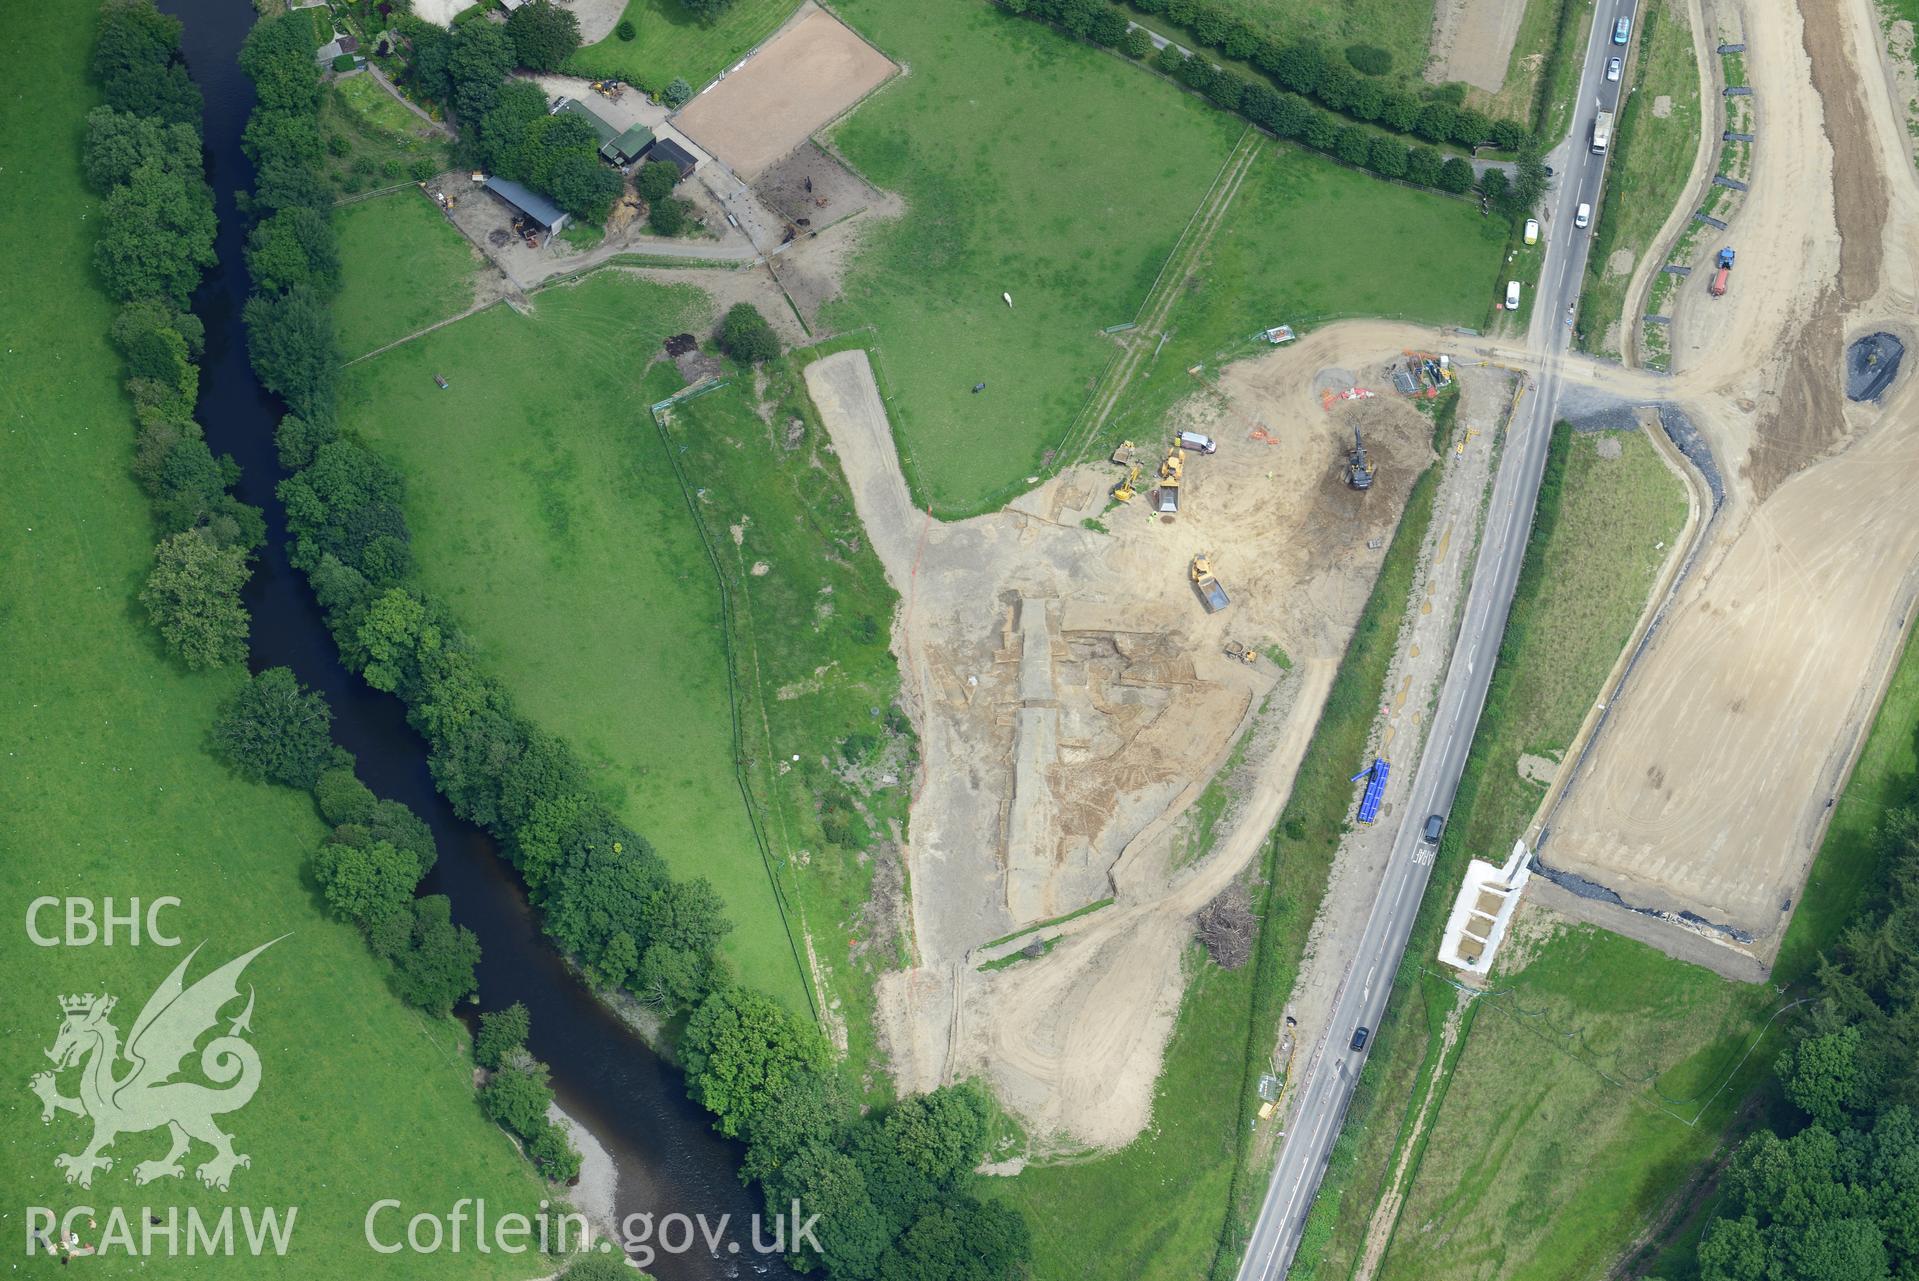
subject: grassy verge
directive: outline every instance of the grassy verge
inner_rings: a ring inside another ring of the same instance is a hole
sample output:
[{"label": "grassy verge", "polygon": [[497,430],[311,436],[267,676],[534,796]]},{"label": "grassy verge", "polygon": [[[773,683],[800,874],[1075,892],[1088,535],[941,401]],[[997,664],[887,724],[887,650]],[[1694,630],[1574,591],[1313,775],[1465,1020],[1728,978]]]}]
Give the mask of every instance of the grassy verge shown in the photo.
[{"label": "grassy verge", "polygon": [[1189,963],[1193,974],[1156,1088],[1152,1128],[1124,1150],[1092,1159],[1027,1168],[1015,1178],[984,1181],[983,1190],[1018,1204],[1034,1229],[1036,1277],[1062,1280],[1086,1275],[1087,1259],[1098,1258],[1104,1276],[1230,1276],[1262,1181],[1258,1149],[1249,1142],[1258,1078],[1268,1067],[1280,1020],[1345,822],[1350,764],[1362,751],[1410,596],[1417,555],[1430,520],[1438,473],[1430,471],[1417,481],[1337,676],[1278,828],[1266,846],[1253,899],[1263,923],[1253,961],[1236,971],[1220,970],[1195,946]]},{"label": "grassy verge", "polygon": [[457,314],[471,305],[478,256],[432,203],[411,189],[339,207],[334,213],[344,284],[333,305],[333,316],[342,352],[351,359]]},{"label": "grassy verge", "polygon": [[[728,594],[728,655],[741,696],[739,754],[787,928],[814,964],[829,1022],[845,1029],[849,1080],[877,1092],[890,1087],[874,1031],[873,985],[880,972],[904,966],[910,958],[900,857],[917,746],[898,704],[899,674],[887,644],[897,598],[865,539],[848,488],[800,375],[814,354],[802,351],[672,409],[662,427],[668,457],[695,509]],[[678,389],[677,372],[661,365],[645,384],[650,400]]]},{"label": "grassy verge", "polygon": [[[1593,18],[1593,7],[1573,0],[1556,0],[1557,9],[1553,28],[1554,36],[1543,53],[1543,67],[1535,100],[1535,135],[1551,147],[1563,138],[1571,125],[1582,67],[1582,57]],[[1533,3],[1551,3],[1555,0],[1532,0]]]},{"label": "grassy verge", "polygon": [[[125,1205],[138,1240],[137,1206],[196,1211],[211,1223],[230,1205],[300,1207],[288,1254],[266,1264],[246,1255],[193,1260],[194,1275],[310,1277],[525,1277],[539,1262],[496,1255],[373,1255],[361,1224],[371,1202],[390,1195],[413,1207],[446,1206],[467,1195],[530,1214],[542,1193],[528,1167],[477,1107],[459,1025],[418,1019],[389,990],[356,930],[329,917],[302,868],[325,832],[305,795],[237,781],[204,750],[217,704],[236,687],[237,674],[187,675],[166,659],[135,600],[154,544],[147,500],[131,479],[133,413],[106,335],[114,313],[90,271],[100,202],[82,187],[77,159],[84,114],[99,101],[84,77],[93,24],[61,8],[21,10],[8,27],[12,51],[35,71],[37,91],[0,100],[0,170],[35,178],[0,186],[0,205],[14,224],[39,228],[9,263],[0,342],[7,364],[0,386],[0,501],[12,523],[0,546],[0,577],[8,584],[0,631],[9,658],[0,677],[0,722],[8,726],[9,750],[0,760],[0,898],[13,923],[0,939],[0,1020],[12,1030],[0,1066],[13,1083],[0,1109],[10,1140],[0,1152],[0,1180],[14,1206],[68,1207]],[[207,940],[192,977],[282,934],[246,971],[257,992],[252,1041],[263,1061],[260,1091],[247,1106],[219,1119],[250,1159],[225,1194],[203,1188],[190,1168],[208,1153],[196,1142],[185,1178],[135,1186],[134,1165],[166,1153],[165,1132],[123,1133],[89,1192],[67,1185],[52,1158],[85,1146],[88,1123],[67,1115],[43,1129],[38,1101],[25,1087],[60,1028],[62,994],[108,991],[120,999],[112,1020],[123,1032],[188,949],[141,946],[35,948],[22,927],[29,901],[41,895],[179,900],[161,922],[190,945]],[[124,1255],[82,1260],[115,1276],[135,1273]]]},{"label": "grassy verge", "polygon": [[[1498,266],[1507,228],[1500,220],[1484,218],[1472,204],[1378,180],[1288,145],[1266,142],[1169,318],[1165,345],[1144,364],[1108,425],[1108,437],[1145,439],[1157,432],[1160,420],[1195,386],[1184,370],[1199,363],[1211,368],[1270,348],[1253,337],[1258,331],[1283,322],[1302,330],[1352,316],[1385,316],[1433,326],[1478,324]],[[1285,252],[1274,252],[1275,234],[1283,236]]]},{"label": "grassy verge", "polygon": [[[1491,93],[1469,86],[1465,102],[1493,117],[1514,119],[1532,127],[1539,121],[1540,90],[1554,64],[1556,43],[1562,38],[1562,21],[1567,10],[1577,7],[1564,0],[1523,0],[1524,10],[1510,52],[1506,73],[1499,92]],[[1548,145],[1557,138],[1545,138]]]},{"label": "grassy verge", "polygon": [[[1627,286],[1641,258],[1660,249],[1653,241],[1686,188],[1701,126],[1700,89],[1691,28],[1685,7],[1673,0],[1656,0],[1640,7],[1641,36],[1633,65],[1634,91],[1627,96],[1619,117],[1604,197],[1594,222],[1587,278],[1583,285],[1576,337],[1583,350],[1618,357],[1630,332],[1630,318],[1623,318]],[[1671,114],[1660,118],[1652,109],[1657,99],[1670,98]]]},{"label": "grassy verge", "polygon": [[529,719],[570,742],[618,814],[650,839],[676,876],[711,878],[735,925],[726,950],[747,980],[806,1010],[805,983],[738,786],[717,583],[646,408],[641,379],[664,337],[703,319],[707,304],[699,293],[608,274],[541,294],[537,318],[492,308],[350,368],[343,388],[341,418],[407,476],[407,513],[423,589],[450,607]]},{"label": "grassy verge", "polygon": [[656,94],[675,78],[683,78],[697,90],[770,36],[798,7],[794,0],[737,0],[713,18],[703,18],[689,11],[681,0],[629,0],[622,17],[637,29],[634,41],[621,41],[616,33],[575,53],[565,68],[571,74],[620,79]]},{"label": "grassy verge", "polygon": [[[1567,433],[1562,447],[1558,440],[1541,493],[1541,507],[1504,641],[1511,649],[1495,675],[1473,751],[1485,764],[1459,791],[1451,827],[1472,855],[1502,860],[1544,797],[1545,787],[1521,776],[1517,764],[1522,753],[1557,761],[1563,755],[1639,618],[1662,563],[1683,527],[1687,510],[1684,490],[1643,433]],[[1600,445],[1621,447],[1617,459],[1600,456]]]},{"label": "grassy verge", "polygon": [[318,123],[326,149],[325,170],[337,190],[347,195],[427,177],[446,169],[451,162],[449,145],[373,80],[369,72],[335,81],[324,88]]},{"label": "grassy verge", "polygon": [[[1529,820],[1545,789],[1517,771],[1522,753],[1555,760],[1566,748],[1638,617],[1664,554],[1654,544],[1674,539],[1686,513],[1684,495],[1648,440],[1637,434],[1578,435],[1558,427],[1499,661],[1428,894],[1372,1055],[1313,1217],[1311,1239],[1320,1252],[1302,1277],[1344,1277],[1359,1260],[1375,1206],[1401,1159],[1415,1109],[1437,1059],[1444,1014],[1456,1004],[1451,983],[1426,969],[1466,858],[1502,859]],[[1439,1083],[1448,1093],[1430,1128],[1435,1134],[1468,1095],[1501,1088],[1498,1072]],[[1481,1014],[1456,1062],[1468,1062],[1487,1023]],[[1601,458],[1598,445],[1607,439],[1621,445],[1619,458]],[[1432,1275],[1463,1275],[1442,1267]]]},{"label": "grassy verge", "polygon": [[1085,905],[1070,912],[1031,925],[981,945],[981,950],[993,948],[1028,934],[1063,924],[1111,905],[1115,900],[1111,897],[1106,897]]},{"label": "grassy verge", "polygon": [[911,5],[851,0],[840,11],[883,50],[914,68],[860,107],[832,132],[832,143],[869,181],[906,197],[905,217],[872,230],[825,322],[838,329],[872,326],[886,374],[900,397],[889,404],[905,471],[917,500],[948,516],[996,507],[1052,462],[1049,455],[1115,350],[1101,329],[1131,319],[1244,125],[1167,82],[1046,26],[971,0],[929,0]]}]

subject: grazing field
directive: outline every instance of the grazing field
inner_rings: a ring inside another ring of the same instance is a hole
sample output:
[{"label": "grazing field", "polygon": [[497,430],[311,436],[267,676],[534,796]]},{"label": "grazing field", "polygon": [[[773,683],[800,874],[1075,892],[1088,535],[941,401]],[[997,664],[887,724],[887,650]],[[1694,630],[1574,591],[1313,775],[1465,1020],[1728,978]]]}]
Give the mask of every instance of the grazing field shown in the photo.
[{"label": "grazing field", "polygon": [[[145,499],[131,479],[132,409],[106,336],[114,311],[94,285],[90,264],[100,202],[81,186],[77,153],[83,116],[98,100],[83,76],[93,25],[58,7],[21,9],[8,29],[13,54],[35,69],[34,89],[0,96],[0,169],[35,181],[0,185],[0,206],[15,225],[36,225],[31,262],[11,259],[0,337],[7,365],[0,379],[0,502],[10,526],[0,545],[0,640],[9,656],[0,680],[0,716],[9,744],[0,764],[0,902],[12,924],[0,936],[0,1023],[10,1030],[0,1069],[11,1086],[0,1101],[0,1174],[17,1232],[24,1206],[126,1205],[138,1233],[137,1207],[196,1209],[211,1221],[228,1205],[300,1207],[287,1257],[266,1264],[247,1256],[192,1263],[194,1276],[369,1277],[523,1277],[541,1269],[538,1260],[497,1255],[377,1256],[365,1247],[361,1220],[374,1199],[396,1197],[417,1208],[483,1195],[498,1210],[532,1211],[543,1191],[506,1137],[479,1112],[457,1023],[422,1020],[391,994],[357,930],[328,918],[303,868],[325,831],[304,793],[238,781],[204,751],[216,704],[235,687],[237,674],[188,676],[165,659],[135,600],[155,538]],[[264,1065],[258,1096],[221,1120],[252,1164],[235,1172],[230,1193],[208,1192],[193,1175],[136,1186],[133,1165],[165,1154],[165,1133],[124,1134],[110,1151],[117,1161],[84,1192],[65,1183],[52,1158],[85,1146],[88,1122],[66,1115],[43,1129],[39,1103],[26,1087],[60,1028],[62,994],[107,991],[120,999],[112,1020],[123,1032],[190,946],[206,941],[191,978],[283,934],[245,973],[256,994],[251,1039]],[[33,947],[22,928],[29,900],[41,895],[182,900],[161,919],[187,946]],[[135,1274],[123,1254],[82,1261],[115,1277]],[[59,1272],[51,1259],[14,1264],[17,1270]]]},{"label": "grazing field", "polygon": [[844,298],[826,309],[827,323],[841,329],[872,326],[896,436],[916,499],[951,517],[993,508],[1025,487],[1024,477],[1038,474],[1115,349],[1100,329],[1130,321],[1243,126],[1170,84],[1048,27],[971,0],[929,0],[911,5],[853,0],[839,14],[910,71],[874,95],[832,132],[830,141],[869,181],[905,196],[906,215],[869,231],[846,281]]},{"label": "grazing field", "polygon": [[[1480,1122],[1487,1107],[1514,1108],[1546,1086],[1573,1092],[1554,1099],[1585,1098],[1585,1077],[1558,1067],[1539,1075],[1482,1068],[1481,1041],[1488,1039],[1517,1054],[1495,1006],[1482,997],[1464,1034],[1464,1050],[1443,1061],[1437,1052],[1455,995],[1443,976],[1426,972],[1466,857],[1502,859],[1529,821],[1545,789],[1518,772],[1522,753],[1554,761],[1567,747],[1643,609],[1660,565],[1683,525],[1687,508],[1683,488],[1642,432],[1575,433],[1562,424],[1556,431],[1525,563],[1491,688],[1424,908],[1344,1136],[1329,1188],[1314,1211],[1319,1224],[1307,1278],[1344,1276],[1360,1258],[1377,1201],[1409,1140],[1424,1146],[1400,1225],[1417,1224],[1413,1201],[1427,1189],[1433,1155],[1441,1144],[1466,1141],[1443,1130],[1460,1110]],[[1623,992],[1636,983],[1663,985],[1704,1019],[1736,1005],[1737,986],[1643,947],[1580,928],[1594,937],[1587,964],[1632,969],[1616,976]],[[1543,1123],[1533,1135],[1538,1143],[1580,1148],[1558,1183],[1533,1188],[1544,1213],[1585,1197],[1611,1197],[1635,1145],[1648,1140],[1639,1130],[1565,1136],[1562,1127]],[[1623,996],[1601,1024],[1624,1053],[1671,1067],[1709,1042],[1710,1022],[1684,1030],[1634,1030],[1633,1018],[1652,1015]],[[1535,1251],[1524,1233],[1512,1233],[1513,1250],[1489,1274],[1587,1276],[1594,1268],[1526,1273],[1522,1268],[1547,1266],[1556,1253]],[[1422,1094],[1433,1071],[1446,1075],[1444,1102],[1423,1136],[1408,1135],[1408,1099]],[[1517,1004],[1531,1011],[1553,995],[1555,1018],[1585,1026],[1577,994],[1548,983]],[[1482,1206],[1455,1209],[1466,1237],[1483,1230],[1471,1216],[1512,1214],[1503,1190]],[[1419,1245],[1415,1256],[1437,1276],[1488,1275],[1483,1257],[1449,1272]],[[1494,988],[1538,982],[1524,969],[1498,977]],[[1582,1184],[1587,1167],[1608,1181],[1603,1189]],[[1523,1018],[1515,1025],[1531,1037],[1542,1024]],[[1616,1245],[1635,1229],[1614,1223]],[[1397,1235],[1387,1275],[1400,1263]],[[1636,1111],[1643,1103],[1621,1098],[1616,1106]],[[1649,990],[1647,1001],[1669,999]]]},{"label": "grazing field", "polygon": [[[1685,6],[1675,0],[1656,0],[1641,6],[1641,38],[1633,67],[1636,89],[1624,102],[1609,167],[1605,194],[1594,221],[1588,271],[1581,298],[1577,337],[1583,350],[1617,358],[1631,335],[1631,319],[1623,316],[1627,286],[1643,255],[1664,249],[1652,242],[1686,189],[1701,127],[1700,87],[1689,18]],[[1669,99],[1670,113],[1662,117],[1653,109],[1660,98]]]},{"label": "grazing field", "polygon": [[487,310],[353,367],[343,387],[341,420],[402,470],[409,486],[406,507],[423,589],[449,605],[530,720],[569,741],[627,822],[653,842],[676,876],[708,876],[722,895],[734,926],[726,950],[747,980],[804,1009],[804,986],[737,786],[717,585],[648,413],[640,383],[664,336],[704,321],[706,301],[692,289],[654,286],[617,273],[602,273],[578,285],[544,291],[531,319],[504,307]]},{"label": "grazing field", "polygon": [[1213,367],[1269,348],[1253,335],[1274,324],[1289,323],[1300,329],[1354,316],[1387,317],[1435,326],[1475,324],[1483,316],[1505,241],[1505,227],[1468,202],[1379,180],[1288,144],[1266,143],[1167,323],[1172,337],[1135,380],[1108,431],[1117,436],[1149,437],[1166,411],[1194,386],[1183,370],[1200,363]]},{"label": "grazing field", "polygon": [[797,0],[738,0],[710,19],[693,14],[680,0],[629,0],[622,19],[634,23],[636,39],[622,42],[616,33],[575,53],[567,66],[568,73],[605,78],[617,78],[657,94],[676,78],[683,78],[697,91],[772,34],[798,7]]},{"label": "grazing field", "polygon": [[459,313],[472,304],[474,277],[480,257],[431,202],[412,189],[339,207],[334,213],[344,282],[332,310],[342,353],[350,360]]},{"label": "grazing field", "polygon": [[[1531,961],[1498,977],[1495,993],[1479,998],[1474,1021],[1423,1153],[1382,1270],[1381,1281],[1496,1276],[1521,1281],[1597,1277],[1640,1234],[1705,1159],[1784,1043],[1780,1024],[1766,1021],[1783,1002],[1766,986],[1739,985],[1592,926],[1555,926],[1537,909],[1525,908],[1510,946],[1532,948]],[[1558,931],[1550,942],[1526,934],[1541,929]]]}]

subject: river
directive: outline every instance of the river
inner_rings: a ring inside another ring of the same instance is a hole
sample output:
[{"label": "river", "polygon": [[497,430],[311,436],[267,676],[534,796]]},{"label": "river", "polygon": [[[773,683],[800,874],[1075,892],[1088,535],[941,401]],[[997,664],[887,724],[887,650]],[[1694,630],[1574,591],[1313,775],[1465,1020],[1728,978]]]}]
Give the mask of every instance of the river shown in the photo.
[{"label": "river", "polygon": [[687,1254],[659,1254],[646,1268],[663,1281],[794,1275],[776,1258],[753,1255],[746,1224],[760,1203],[737,1179],[741,1148],[712,1132],[708,1113],[687,1098],[683,1076],[590,995],[545,939],[517,877],[486,833],[458,819],[431,784],[425,744],[407,723],[399,700],[369,688],[343,668],[305,579],[287,564],[285,517],[273,491],[282,475],[272,437],[283,407],[257,381],[247,361],[241,315],[249,287],[243,257],[245,230],[234,196],[252,185],[253,170],[239,143],[255,95],[235,56],[255,16],[248,0],[162,0],[161,8],[185,20],[184,51],[206,99],[205,149],[219,217],[218,264],[193,300],[208,335],[197,414],[212,450],[235,457],[243,472],[237,495],[265,511],[269,538],[245,597],[252,614],[251,668],[285,666],[326,695],[334,712],[333,737],[357,758],[360,776],[377,794],[406,803],[431,826],[440,857],[422,892],[448,895],[455,921],[476,933],[484,952],[478,974],[480,1007],[493,1010],[519,1000],[531,1015],[530,1052],[550,1066],[556,1101],[599,1140],[618,1168],[618,1214],[730,1216],[740,1254],[715,1257],[698,1240]]}]

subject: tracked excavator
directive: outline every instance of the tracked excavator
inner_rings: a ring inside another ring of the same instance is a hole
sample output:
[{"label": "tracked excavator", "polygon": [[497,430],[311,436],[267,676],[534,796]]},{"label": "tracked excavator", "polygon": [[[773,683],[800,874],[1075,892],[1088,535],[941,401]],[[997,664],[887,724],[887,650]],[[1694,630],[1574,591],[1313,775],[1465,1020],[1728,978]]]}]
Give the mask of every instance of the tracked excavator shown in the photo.
[{"label": "tracked excavator", "polygon": [[1364,491],[1371,487],[1377,466],[1369,461],[1359,429],[1356,425],[1354,431],[1354,445],[1347,462],[1346,469],[1347,484],[1356,491]]}]

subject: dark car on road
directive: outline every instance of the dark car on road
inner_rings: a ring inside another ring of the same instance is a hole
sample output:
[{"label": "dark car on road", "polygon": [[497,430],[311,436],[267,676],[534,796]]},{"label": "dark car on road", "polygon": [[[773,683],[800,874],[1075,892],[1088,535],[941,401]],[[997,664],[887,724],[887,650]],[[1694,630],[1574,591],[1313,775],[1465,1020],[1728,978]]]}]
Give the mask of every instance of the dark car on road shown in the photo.
[{"label": "dark car on road", "polygon": [[1351,1039],[1350,1046],[1351,1051],[1361,1051],[1367,1043],[1370,1033],[1369,1028],[1360,1025],[1355,1031]]},{"label": "dark car on road", "polygon": [[1423,839],[1430,844],[1437,844],[1444,829],[1445,820],[1443,816],[1438,814],[1432,814],[1426,821],[1423,832]]}]

